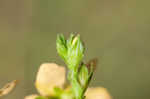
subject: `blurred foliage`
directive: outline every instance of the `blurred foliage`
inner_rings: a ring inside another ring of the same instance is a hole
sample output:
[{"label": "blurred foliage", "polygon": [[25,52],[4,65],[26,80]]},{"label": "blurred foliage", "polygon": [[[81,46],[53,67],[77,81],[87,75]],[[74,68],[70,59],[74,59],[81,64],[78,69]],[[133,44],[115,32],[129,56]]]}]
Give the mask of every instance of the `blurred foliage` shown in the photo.
[{"label": "blurred foliage", "polygon": [[86,43],[86,48],[85,53],[88,53],[88,56],[85,56],[85,61],[93,57],[97,57],[99,59],[99,63],[98,67],[94,76],[94,80],[92,81],[92,85],[100,85],[106,87],[110,92],[115,99],[137,99],[146,98],[150,97],[149,93],[150,91],[150,85],[149,87],[150,80],[148,77],[150,74],[149,70],[150,60],[150,44],[149,46],[150,38],[150,15],[149,11],[150,7],[149,5],[150,1],[148,0],[128,0],[124,1],[114,0],[77,0],[73,1],[69,0],[65,1],[51,0],[0,0],[0,63],[1,67],[0,72],[0,86],[14,79],[18,79],[20,83],[14,92],[5,98],[8,99],[22,99],[26,95],[30,93],[36,93],[34,86],[33,86],[37,69],[40,64],[44,62],[56,62],[63,64],[56,53],[55,42],[57,33],[65,33],[66,37],[71,32],[75,31],[80,33],[82,38]]}]

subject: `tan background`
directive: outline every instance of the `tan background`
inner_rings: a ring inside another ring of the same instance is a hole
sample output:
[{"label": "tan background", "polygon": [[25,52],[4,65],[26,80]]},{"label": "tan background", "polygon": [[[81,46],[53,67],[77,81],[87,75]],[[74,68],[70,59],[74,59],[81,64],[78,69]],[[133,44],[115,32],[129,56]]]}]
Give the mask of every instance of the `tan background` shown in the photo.
[{"label": "tan background", "polygon": [[15,91],[14,91],[4,99],[23,99],[24,96],[32,93],[36,93],[36,89],[34,87],[34,82],[37,69],[40,64],[44,62],[56,62],[60,64],[64,64],[56,53],[56,49],[55,42],[57,33],[64,33],[67,37],[71,31],[80,32],[82,38],[85,43],[87,49],[86,50],[85,61],[96,56],[99,60],[99,64],[93,79],[91,86],[102,86],[106,87],[114,98],[115,99],[148,99],[150,96],[150,81],[149,77],[150,73],[150,44],[149,46],[150,38],[150,12],[149,14],[150,5],[149,7],[150,1],[148,0],[80,0],[34,0],[0,0],[0,68],[0,84],[1,88],[5,83],[14,79],[18,79],[20,82]]}]

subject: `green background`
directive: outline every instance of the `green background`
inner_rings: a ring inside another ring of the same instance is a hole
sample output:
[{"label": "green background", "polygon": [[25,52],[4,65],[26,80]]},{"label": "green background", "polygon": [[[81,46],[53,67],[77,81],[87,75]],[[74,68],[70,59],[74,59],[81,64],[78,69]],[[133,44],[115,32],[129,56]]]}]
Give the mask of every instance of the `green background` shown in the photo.
[{"label": "green background", "polygon": [[12,93],[5,97],[5,99],[23,99],[24,96],[37,92],[34,86],[35,77],[39,65],[45,62],[56,62],[59,64],[64,64],[59,57],[56,51],[56,37],[58,33],[63,33],[67,38],[71,32],[79,32],[85,44],[86,48],[85,56],[84,60],[87,61],[92,58],[97,57],[99,61],[98,67],[91,83],[91,86],[102,86],[108,89],[114,99],[148,99],[150,96],[150,81],[149,77],[150,73],[150,38],[150,11],[149,13],[150,5],[149,7],[150,1],[148,0],[1,0],[0,3],[0,88],[6,83],[14,79],[18,79],[19,83],[16,89]]}]

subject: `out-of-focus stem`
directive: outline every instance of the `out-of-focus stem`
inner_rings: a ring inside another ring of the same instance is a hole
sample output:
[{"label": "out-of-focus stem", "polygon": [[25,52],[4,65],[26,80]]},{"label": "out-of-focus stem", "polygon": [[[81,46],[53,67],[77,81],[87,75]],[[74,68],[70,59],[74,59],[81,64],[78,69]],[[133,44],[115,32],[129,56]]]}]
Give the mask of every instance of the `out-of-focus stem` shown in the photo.
[{"label": "out-of-focus stem", "polygon": [[76,70],[72,70],[70,71],[69,72],[69,76],[68,74],[69,78],[68,78],[71,83],[72,87],[72,90],[75,96],[75,99],[83,99],[82,96],[82,89],[78,81],[78,71]]}]

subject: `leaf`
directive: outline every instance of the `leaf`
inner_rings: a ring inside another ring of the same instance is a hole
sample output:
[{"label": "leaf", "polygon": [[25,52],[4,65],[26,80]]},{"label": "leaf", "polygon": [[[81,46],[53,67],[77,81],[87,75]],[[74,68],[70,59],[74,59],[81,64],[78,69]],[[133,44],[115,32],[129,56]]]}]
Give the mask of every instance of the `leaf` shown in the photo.
[{"label": "leaf", "polygon": [[58,99],[60,98],[52,96],[50,97],[39,96],[34,99]]},{"label": "leaf", "polygon": [[62,57],[60,58],[64,58],[62,59],[65,60],[67,59],[67,48],[66,41],[63,35],[61,34],[57,36],[57,37],[56,43],[57,49],[58,54]]},{"label": "leaf", "polygon": [[41,96],[39,96],[34,99],[48,99],[48,98]]},{"label": "leaf", "polygon": [[89,71],[90,72],[94,72],[94,71],[96,68],[97,62],[98,64],[98,60],[99,59],[96,58],[92,59],[89,61],[88,62],[86,65]]},{"label": "leaf", "polygon": [[60,96],[63,92],[63,90],[61,88],[57,87],[56,87],[52,90],[54,90],[54,94],[57,96]]},{"label": "leaf", "polygon": [[0,97],[8,94],[9,93],[15,88],[18,81],[16,80],[13,81],[7,84],[2,88],[0,90]]}]

